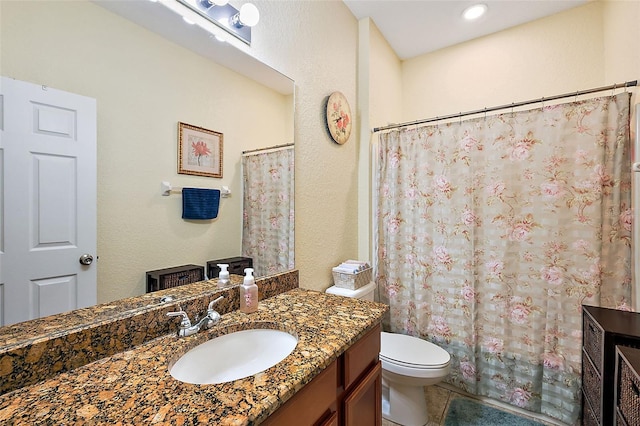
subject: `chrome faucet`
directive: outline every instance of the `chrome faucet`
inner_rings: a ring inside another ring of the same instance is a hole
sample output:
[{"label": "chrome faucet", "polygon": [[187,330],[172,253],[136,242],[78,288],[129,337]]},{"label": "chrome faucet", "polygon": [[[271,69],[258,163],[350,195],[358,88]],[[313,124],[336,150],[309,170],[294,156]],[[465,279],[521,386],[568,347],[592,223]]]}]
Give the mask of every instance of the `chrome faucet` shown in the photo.
[{"label": "chrome faucet", "polygon": [[207,314],[194,325],[193,326],[186,312],[181,310],[176,312],[168,312],[167,316],[173,317],[178,316],[183,316],[177,333],[179,337],[186,337],[197,333],[201,329],[207,329],[218,323],[221,319],[221,315],[213,309],[213,305],[223,299],[225,296],[221,296],[216,299],[211,301],[208,306]]}]

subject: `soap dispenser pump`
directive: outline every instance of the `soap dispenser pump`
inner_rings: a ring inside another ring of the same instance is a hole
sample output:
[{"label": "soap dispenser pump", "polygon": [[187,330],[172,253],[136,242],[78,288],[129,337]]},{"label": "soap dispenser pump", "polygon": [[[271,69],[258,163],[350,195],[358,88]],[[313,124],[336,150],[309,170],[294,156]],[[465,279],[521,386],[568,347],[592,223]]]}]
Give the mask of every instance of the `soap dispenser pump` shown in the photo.
[{"label": "soap dispenser pump", "polygon": [[241,312],[246,313],[251,313],[257,311],[258,307],[258,288],[256,284],[253,275],[253,268],[244,268],[245,275],[243,283],[240,287],[240,308]]},{"label": "soap dispenser pump", "polygon": [[228,270],[229,265],[227,264],[217,264],[217,265],[220,269],[220,271],[218,277],[218,287],[222,288],[228,286],[230,283],[230,278]]}]

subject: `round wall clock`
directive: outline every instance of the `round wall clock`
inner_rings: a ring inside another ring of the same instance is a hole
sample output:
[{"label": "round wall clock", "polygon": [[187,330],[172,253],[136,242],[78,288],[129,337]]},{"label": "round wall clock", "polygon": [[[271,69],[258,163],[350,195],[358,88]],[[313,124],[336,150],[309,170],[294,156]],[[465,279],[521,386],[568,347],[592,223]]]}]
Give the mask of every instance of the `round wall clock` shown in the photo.
[{"label": "round wall clock", "polygon": [[342,145],[348,140],[351,132],[352,120],[351,111],[347,100],[343,94],[339,92],[333,92],[330,96],[327,103],[326,114],[327,125],[330,133],[335,142]]}]

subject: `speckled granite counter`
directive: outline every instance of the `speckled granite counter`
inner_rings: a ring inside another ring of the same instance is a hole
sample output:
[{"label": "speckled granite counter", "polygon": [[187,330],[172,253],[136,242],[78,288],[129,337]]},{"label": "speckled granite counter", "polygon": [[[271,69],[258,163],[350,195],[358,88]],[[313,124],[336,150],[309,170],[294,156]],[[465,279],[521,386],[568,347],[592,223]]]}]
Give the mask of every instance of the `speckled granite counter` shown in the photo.
[{"label": "speckled granite counter", "polygon": [[[177,322],[167,321],[166,312],[184,310],[192,318],[205,313],[208,303],[220,295],[226,297],[215,306],[218,313],[225,314],[239,309],[239,292],[237,286],[221,289],[217,286],[217,279],[195,283],[85,308],[0,328],[0,395],[38,382],[97,360],[127,350],[175,330]],[[298,287],[298,270],[256,279],[260,301]],[[242,283],[242,276],[231,275],[232,284]],[[160,302],[163,296],[171,296],[171,302]]]},{"label": "speckled granite counter", "polygon": [[[235,311],[224,315],[218,326],[187,338],[178,338],[173,334],[159,337],[134,348],[57,375],[50,379],[0,396],[0,424],[132,424],[195,424],[248,425],[259,424],[381,320],[387,309],[385,305],[300,289],[295,289],[260,302],[258,312],[248,315]],[[220,334],[246,328],[248,323],[259,323],[258,327],[283,329],[297,334],[299,341],[294,351],[280,363],[262,373],[229,383],[214,385],[193,385],[180,382],[172,378],[168,371],[168,365],[193,347]]]}]

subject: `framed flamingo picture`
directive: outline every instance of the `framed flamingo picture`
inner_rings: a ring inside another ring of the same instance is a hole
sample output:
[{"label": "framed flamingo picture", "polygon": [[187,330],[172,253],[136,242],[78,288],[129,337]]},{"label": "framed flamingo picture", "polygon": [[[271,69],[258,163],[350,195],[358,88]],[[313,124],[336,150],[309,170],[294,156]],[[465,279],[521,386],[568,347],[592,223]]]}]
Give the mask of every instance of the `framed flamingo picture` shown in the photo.
[{"label": "framed flamingo picture", "polygon": [[222,178],[223,174],[223,134],[218,132],[180,122],[179,121],[178,174],[184,174],[218,178]]}]

